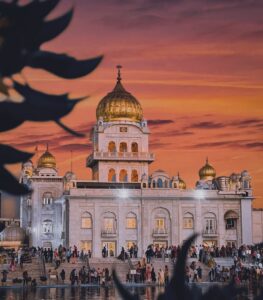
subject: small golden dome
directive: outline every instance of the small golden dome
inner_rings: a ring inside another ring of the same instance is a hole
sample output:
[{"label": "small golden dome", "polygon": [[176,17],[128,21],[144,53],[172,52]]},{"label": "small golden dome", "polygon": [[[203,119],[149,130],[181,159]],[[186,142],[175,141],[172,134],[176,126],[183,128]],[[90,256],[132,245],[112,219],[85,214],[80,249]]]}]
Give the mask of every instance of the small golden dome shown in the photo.
[{"label": "small golden dome", "polygon": [[206,163],[199,171],[199,176],[201,180],[213,180],[216,176],[216,172],[214,168],[208,163],[208,159],[206,159]]},{"label": "small golden dome", "polygon": [[179,173],[178,174],[178,182],[179,180],[178,187],[180,189],[186,189],[186,184],[184,180],[180,178]]},{"label": "small golden dome", "polygon": [[47,149],[41,156],[38,161],[38,168],[56,168],[56,161],[54,156],[48,151],[48,146]]},{"label": "small golden dome", "polygon": [[130,93],[126,91],[121,83],[121,77],[120,70],[121,66],[117,66],[118,70],[118,74],[116,86],[114,87],[113,91],[107,94],[98,104],[96,112],[97,120],[101,118],[106,122],[115,121],[129,121],[138,122],[142,121],[143,117],[143,113],[142,108],[140,104],[136,98]]}]

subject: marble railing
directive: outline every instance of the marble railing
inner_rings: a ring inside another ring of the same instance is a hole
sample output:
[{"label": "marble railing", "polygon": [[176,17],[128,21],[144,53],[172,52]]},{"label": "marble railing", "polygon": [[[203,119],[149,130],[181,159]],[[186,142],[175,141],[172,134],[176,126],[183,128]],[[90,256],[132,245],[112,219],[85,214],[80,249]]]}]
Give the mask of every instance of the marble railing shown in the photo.
[{"label": "marble railing", "polygon": [[95,151],[94,153],[89,156],[88,160],[99,159],[113,159],[113,160],[117,159],[121,159],[126,160],[126,159],[137,160],[154,160],[154,155],[153,153],[143,152],[103,152]]}]

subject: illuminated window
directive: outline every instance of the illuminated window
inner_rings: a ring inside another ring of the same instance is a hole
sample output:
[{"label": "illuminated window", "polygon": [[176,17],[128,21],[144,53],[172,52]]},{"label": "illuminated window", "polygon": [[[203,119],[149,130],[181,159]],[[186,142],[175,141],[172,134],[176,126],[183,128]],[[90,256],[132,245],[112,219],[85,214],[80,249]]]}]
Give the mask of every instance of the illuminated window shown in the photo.
[{"label": "illuminated window", "polygon": [[104,217],[104,230],[110,232],[112,232],[114,229],[114,220],[115,219],[106,217],[105,219]]},{"label": "illuminated window", "polygon": [[81,228],[90,229],[92,228],[92,221],[90,217],[82,217],[81,220]]},{"label": "illuminated window", "polygon": [[128,250],[132,247],[134,247],[137,243],[137,241],[126,241],[126,249],[128,249]]},{"label": "illuminated window", "polygon": [[192,229],[193,227],[193,219],[191,218],[184,218],[184,228],[187,229]]},{"label": "illuminated window", "polygon": [[80,247],[81,249],[82,250],[86,252],[88,252],[90,250],[91,252],[92,248],[92,242],[88,240],[82,240],[81,243]]},{"label": "illuminated window", "polygon": [[159,218],[155,219],[155,228],[158,229],[163,229],[164,231],[165,227],[165,218]]},{"label": "illuminated window", "polygon": [[135,216],[133,217],[127,217],[126,220],[126,228],[129,229],[136,229],[137,227],[137,221]]}]

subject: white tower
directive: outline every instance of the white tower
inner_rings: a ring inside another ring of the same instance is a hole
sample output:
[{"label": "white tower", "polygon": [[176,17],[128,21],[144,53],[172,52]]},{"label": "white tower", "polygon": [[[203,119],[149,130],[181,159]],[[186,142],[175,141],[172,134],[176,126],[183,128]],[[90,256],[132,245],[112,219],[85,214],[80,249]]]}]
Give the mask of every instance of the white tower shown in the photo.
[{"label": "white tower", "polygon": [[96,111],[97,123],[93,128],[92,135],[93,152],[87,159],[87,167],[91,167],[93,180],[97,180],[100,182],[140,182],[143,175],[148,177],[148,165],[154,161],[154,155],[149,153],[148,144],[149,128],[148,130],[147,122],[143,120],[143,112],[140,104],[134,96],[125,90],[121,82],[121,76],[120,72],[121,66],[117,66],[118,71],[117,82],[112,92],[108,93],[99,103]]}]

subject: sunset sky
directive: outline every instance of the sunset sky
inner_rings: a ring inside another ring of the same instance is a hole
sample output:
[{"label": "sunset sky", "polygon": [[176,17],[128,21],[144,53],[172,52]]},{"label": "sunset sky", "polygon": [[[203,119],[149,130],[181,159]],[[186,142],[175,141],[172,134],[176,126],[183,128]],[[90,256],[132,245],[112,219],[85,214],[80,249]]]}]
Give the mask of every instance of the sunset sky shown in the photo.
[{"label": "sunset sky", "polygon": [[[75,13],[72,22],[66,31],[53,41],[44,45],[43,49],[69,54],[81,59],[104,54],[104,59],[100,66],[90,75],[76,80],[63,80],[46,72],[27,68],[23,72],[24,76],[33,87],[49,93],[60,93],[69,92],[74,96],[89,96],[84,102],[80,103],[70,115],[62,120],[73,129],[86,133],[86,138],[74,138],[52,123],[26,123],[14,130],[1,134],[2,143],[8,143],[22,150],[33,151],[38,144],[40,156],[48,141],[50,150],[56,157],[60,175],[70,168],[70,150],[73,150],[73,170],[79,179],[90,179],[90,172],[85,166],[85,161],[91,150],[89,138],[90,129],[95,123],[95,110],[100,99],[114,88],[116,77],[116,64],[122,64],[123,86],[140,101],[144,111],[144,116],[150,127],[150,151],[155,153],[157,159],[150,167],[151,171],[161,168],[173,176],[179,171],[188,188],[193,188],[198,178],[198,170],[204,165],[207,155],[211,164],[215,167],[218,176],[227,175],[247,169],[251,175],[255,198],[254,207],[263,207],[263,45],[263,0],[134,0],[130,1],[118,0],[98,0],[94,1],[80,0],[63,0],[49,19],[64,12],[75,3]],[[19,174],[19,166],[12,166],[13,173]]]}]

